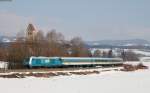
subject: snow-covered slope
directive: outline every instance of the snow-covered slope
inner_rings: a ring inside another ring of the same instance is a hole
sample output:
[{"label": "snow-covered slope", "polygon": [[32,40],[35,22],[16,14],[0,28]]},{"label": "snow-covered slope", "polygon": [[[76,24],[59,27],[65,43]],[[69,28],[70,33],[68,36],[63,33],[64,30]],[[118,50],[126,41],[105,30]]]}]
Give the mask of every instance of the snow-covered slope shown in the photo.
[{"label": "snow-covered slope", "polygon": [[[138,70],[140,71],[130,72],[126,72],[110,71],[98,74],[88,75],[83,76],[81,75],[66,76],[62,76],[50,78],[33,78],[15,79],[8,79],[0,78],[0,84],[1,90],[0,88],[1,93],[150,93],[150,88],[149,90],[150,82],[150,70]],[[150,66],[150,63],[146,63],[146,64]]]},{"label": "snow-covered slope", "polygon": [[136,50],[133,50],[134,53],[139,54],[146,56],[150,56],[150,52],[143,51],[135,49]]}]

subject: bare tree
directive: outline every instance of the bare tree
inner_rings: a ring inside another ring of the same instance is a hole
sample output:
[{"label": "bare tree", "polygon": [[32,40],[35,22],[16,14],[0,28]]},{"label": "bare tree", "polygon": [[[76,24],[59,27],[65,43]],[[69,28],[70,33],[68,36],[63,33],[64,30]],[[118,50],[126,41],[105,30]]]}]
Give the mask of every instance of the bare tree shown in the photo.
[{"label": "bare tree", "polygon": [[50,43],[55,42],[57,42],[58,38],[58,36],[56,32],[56,30],[52,30],[48,32],[46,36],[46,40]]},{"label": "bare tree", "polygon": [[35,37],[35,41],[38,42],[43,42],[45,38],[44,35],[43,31],[41,30],[39,30],[36,35]]},{"label": "bare tree", "polygon": [[96,49],[98,50],[95,50],[93,56],[96,57],[101,57],[101,55],[102,55],[100,50]]},{"label": "bare tree", "polygon": [[131,51],[123,51],[121,57],[122,55],[123,60],[126,61],[139,61],[138,55]]},{"label": "bare tree", "polygon": [[70,42],[72,47],[71,48],[72,53],[71,56],[78,57],[89,56],[88,53],[88,48],[87,50],[83,41],[80,37],[74,37]]},{"label": "bare tree", "polygon": [[108,52],[108,57],[111,58],[113,57],[113,52],[111,48]]},{"label": "bare tree", "polygon": [[66,42],[63,35],[64,34],[58,33],[54,30],[51,30],[51,31],[47,33],[46,37],[46,41],[48,42],[47,52],[47,56],[68,56],[67,49],[66,45],[65,47],[65,42]]},{"label": "bare tree", "polygon": [[105,51],[102,52],[102,57],[108,57],[108,53]]},{"label": "bare tree", "polygon": [[7,48],[1,47],[0,48],[0,60],[3,61],[7,61],[8,59],[8,52],[9,52]]}]

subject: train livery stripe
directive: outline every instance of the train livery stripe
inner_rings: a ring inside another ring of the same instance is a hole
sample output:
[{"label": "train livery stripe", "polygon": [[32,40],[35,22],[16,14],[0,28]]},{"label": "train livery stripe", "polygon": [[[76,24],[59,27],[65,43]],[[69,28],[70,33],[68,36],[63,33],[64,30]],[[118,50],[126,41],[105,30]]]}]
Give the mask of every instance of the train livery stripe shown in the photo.
[{"label": "train livery stripe", "polygon": [[89,65],[100,64],[104,65],[102,64],[121,64],[123,62],[63,62],[63,65]]}]

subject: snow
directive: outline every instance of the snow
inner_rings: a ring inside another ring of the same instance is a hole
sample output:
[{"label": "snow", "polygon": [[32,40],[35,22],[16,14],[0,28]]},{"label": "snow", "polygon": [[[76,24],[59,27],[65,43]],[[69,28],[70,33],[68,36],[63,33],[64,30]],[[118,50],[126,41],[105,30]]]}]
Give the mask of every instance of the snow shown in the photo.
[{"label": "snow", "polygon": [[8,69],[8,62],[0,61],[0,69]]},{"label": "snow", "polygon": [[135,52],[134,53],[143,55],[148,56],[150,56],[150,52],[143,51],[135,49],[131,51]]},{"label": "snow", "polygon": [[12,41],[7,38],[3,38],[2,41],[3,42],[5,42],[8,43]]},{"label": "snow", "polygon": [[136,46],[138,44],[129,43],[124,45],[122,46]]},{"label": "snow", "polygon": [[140,61],[143,62],[149,62],[150,61],[150,57],[140,57]]},{"label": "snow", "polygon": [[[20,79],[8,79],[0,78],[0,84],[1,90],[0,88],[1,93],[144,93],[150,93],[150,88],[149,90],[150,82],[150,71],[149,69],[147,70],[140,70],[132,72],[128,72],[114,71],[115,70],[111,71],[103,72],[99,74],[85,75],[76,75],[66,76],[62,76],[47,78],[39,78],[31,77]],[[145,64],[150,66],[150,64],[148,61],[147,63],[143,63]]]},{"label": "snow", "polygon": [[[102,52],[100,53],[104,52],[107,52],[111,50],[110,48],[91,48],[90,50],[93,55],[96,50],[98,50]],[[119,50],[122,50],[118,48],[114,48],[113,50],[112,48],[113,55],[116,56],[120,55],[121,51]]]}]

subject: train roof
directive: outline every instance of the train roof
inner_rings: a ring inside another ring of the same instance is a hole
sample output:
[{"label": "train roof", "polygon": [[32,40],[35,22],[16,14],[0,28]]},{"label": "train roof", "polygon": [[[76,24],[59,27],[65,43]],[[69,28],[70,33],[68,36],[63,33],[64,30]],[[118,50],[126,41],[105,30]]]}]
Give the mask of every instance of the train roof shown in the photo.
[{"label": "train roof", "polygon": [[51,58],[55,59],[56,58],[61,58],[59,57],[47,57],[41,56],[35,57],[37,56],[31,56],[31,58],[41,58],[42,59],[47,58]]},{"label": "train roof", "polygon": [[41,56],[37,57],[33,56],[31,58],[46,59],[44,58],[49,59],[59,59],[57,58],[66,59],[82,59],[80,60],[85,59],[96,59],[99,60],[97,59],[102,60],[122,60],[122,58],[110,58],[96,57],[47,57]]},{"label": "train roof", "polygon": [[108,58],[96,57],[61,57],[61,59],[94,59],[107,60],[122,60],[122,58]]}]

